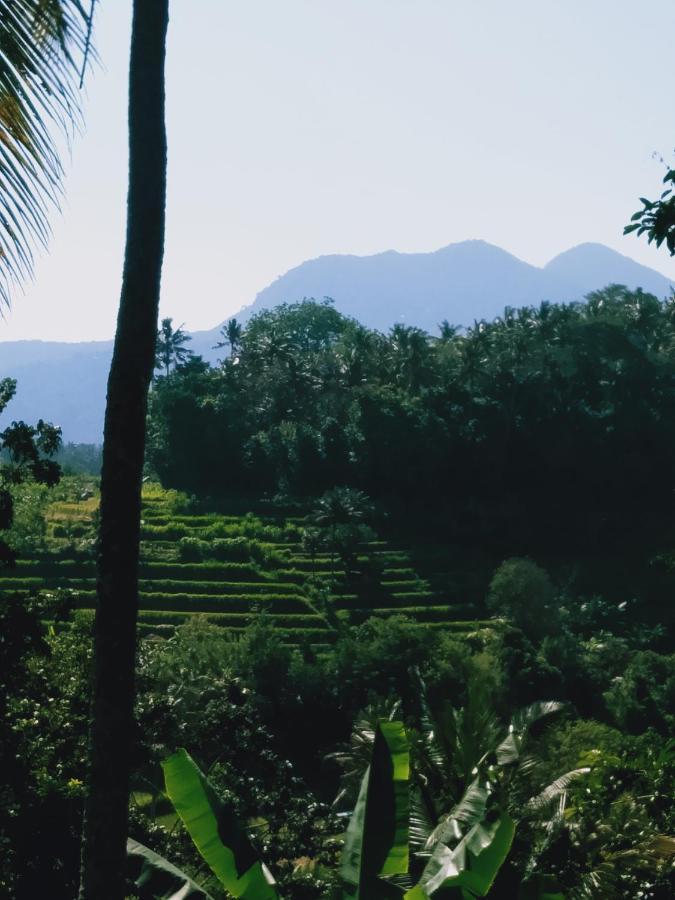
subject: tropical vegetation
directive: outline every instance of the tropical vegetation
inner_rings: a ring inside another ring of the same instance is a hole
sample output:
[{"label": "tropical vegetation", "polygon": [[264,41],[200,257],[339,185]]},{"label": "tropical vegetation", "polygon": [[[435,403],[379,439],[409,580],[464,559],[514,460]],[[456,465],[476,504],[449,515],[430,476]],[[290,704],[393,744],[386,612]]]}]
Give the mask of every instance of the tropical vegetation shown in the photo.
[{"label": "tropical vegetation", "polygon": [[[675,770],[675,657],[672,653],[675,303],[614,284],[580,302],[521,308],[465,329],[444,321],[437,336],[398,323],[383,335],[337,313],[330,302],[289,304],[224,326],[217,346],[230,352],[215,368],[186,350],[187,336],[166,318],[157,333],[166,176],[163,69],[168,11],[167,0],[135,1],[130,71],[128,232],[100,477],[95,452],[69,449],[86,473],[61,478],[59,428],[14,421],[0,436],[0,890],[7,898],[112,898],[408,898],[671,898],[675,892],[675,825],[671,792]],[[31,269],[33,244],[47,238],[46,207],[57,195],[61,170],[50,122],[68,131],[77,115],[76,82],[87,66],[93,10],[74,0],[0,0],[0,300]],[[626,228],[674,251],[672,171],[659,201],[647,201]],[[16,384],[0,381],[0,412],[11,401]],[[148,417],[147,393],[157,366]]]}]

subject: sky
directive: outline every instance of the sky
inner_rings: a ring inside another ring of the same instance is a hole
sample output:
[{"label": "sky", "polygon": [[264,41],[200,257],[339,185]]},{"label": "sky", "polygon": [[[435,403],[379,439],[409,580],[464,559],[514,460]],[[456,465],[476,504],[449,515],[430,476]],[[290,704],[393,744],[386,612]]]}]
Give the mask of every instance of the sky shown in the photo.
[{"label": "sky", "polygon": [[[467,239],[480,237],[537,266],[579,242],[599,241],[675,279],[675,258],[621,231],[642,196],[657,196],[665,170],[653,152],[672,162],[675,133],[672,109],[672,36],[675,31],[675,2],[660,0],[398,0],[171,0],[167,69],[167,114],[169,157],[166,249],[160,313],[193,330],[212,328],[253,300],[269,282],[306,259],[331,253],[424,252]],[[85,124],[69,155],[62,211],[52,216],[53,235],[48,251],[39,255],[33,282],[14,294],[12,308],[0,322],[0,339],[89,340],[110,338],[114,331],[122,267],[126,190],[126,86],[132,0],[99,0],[94,36],[101,63],[90,75],[83,98]]]}]

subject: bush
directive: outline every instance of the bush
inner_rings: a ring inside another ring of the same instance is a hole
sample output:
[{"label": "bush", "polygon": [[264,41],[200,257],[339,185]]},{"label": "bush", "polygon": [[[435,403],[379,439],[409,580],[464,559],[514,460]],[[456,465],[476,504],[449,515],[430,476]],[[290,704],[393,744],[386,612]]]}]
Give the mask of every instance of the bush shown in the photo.
[{"label": "bush", "polygon": [[509,619],[529,637],[537,639],[555,630],[559,619],[557,610],[554,606],[554,589],[547,572],[531,560],[526,558],[511,558],[502,563],[492,578],[487,595],[487,606],[495,614]]},{"label": "bush", "polygon": [[615,679],[613,686],[604,695],[609,710],[620,728],[633,733],[641,733],[651,726],[664,736],[672,735],[675,728],[675,654],[667,656],[650,651],[642,651],[634,655],[624,674]]},{"label": "bush", "polygon": [[207,557],[210,547],[206,541],[193,537],[184,536],[179,539],[178,544],[178,551],[179,559],[184,562],[197,562],[201,561]]}]

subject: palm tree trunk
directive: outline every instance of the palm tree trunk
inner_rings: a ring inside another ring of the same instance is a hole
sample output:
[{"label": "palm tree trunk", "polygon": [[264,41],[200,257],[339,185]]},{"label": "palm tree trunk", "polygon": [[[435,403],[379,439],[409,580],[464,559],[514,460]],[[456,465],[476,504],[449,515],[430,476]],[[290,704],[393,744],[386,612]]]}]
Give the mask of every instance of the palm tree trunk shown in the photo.
[{"label": "palm tree trunk", "polygon": [[147,396],[154,365],[158,306],[163,249],[166,178],[166,138],[164,116],[164,63],[169,0],[134,0],[129,87],[129,178],[125,259],[115,343],[108,384],[101,486],[101,517],[97,577],[98,602],[94,630],[94,665],[89,756],[90,770],[83,831],[80,900],[125,900],[124,884],[130,767],[133,748],[133,717],[142,471],[144,461]]}]

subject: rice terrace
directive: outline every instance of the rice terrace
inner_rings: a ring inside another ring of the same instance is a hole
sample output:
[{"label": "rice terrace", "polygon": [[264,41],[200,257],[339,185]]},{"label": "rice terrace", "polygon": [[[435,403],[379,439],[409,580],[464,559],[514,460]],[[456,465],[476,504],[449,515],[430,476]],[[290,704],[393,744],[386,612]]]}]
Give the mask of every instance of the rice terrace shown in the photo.
[{"label": "rice terrace", "polygon": [[[337,621],[360,623],[370,615],[402,614],[421,624],[434,624],[460,634],[494,626],[494,622],[470,618],[479,604],[432,587],[414,568],[406,549],[392,549],[386,542],[373,540],[358,547],[355,559],[356,571],[346,573],[337,551],[310,552],[301,544],[305,517],[247,513],[239,516],[214,513],[185,513],[191,502],[187,496],[151,484],[144,487],[140,579],[139,635],[166,635],[195,615],[236,635],[257,615],[265,612],[288,643],[330,644]],[[63,480],[60,490],[73,499],[53,502],[47,509],[46,550],[18,563],[15,569],[0,575],[0,589],[5,592],[26,591],[67,591],[72,605],[86,617],[95,606],[95,573],[93,541],[97,502],[92,481],[81,477]],[[431,582],[443,581],[443,573],[432,572]]]}]

